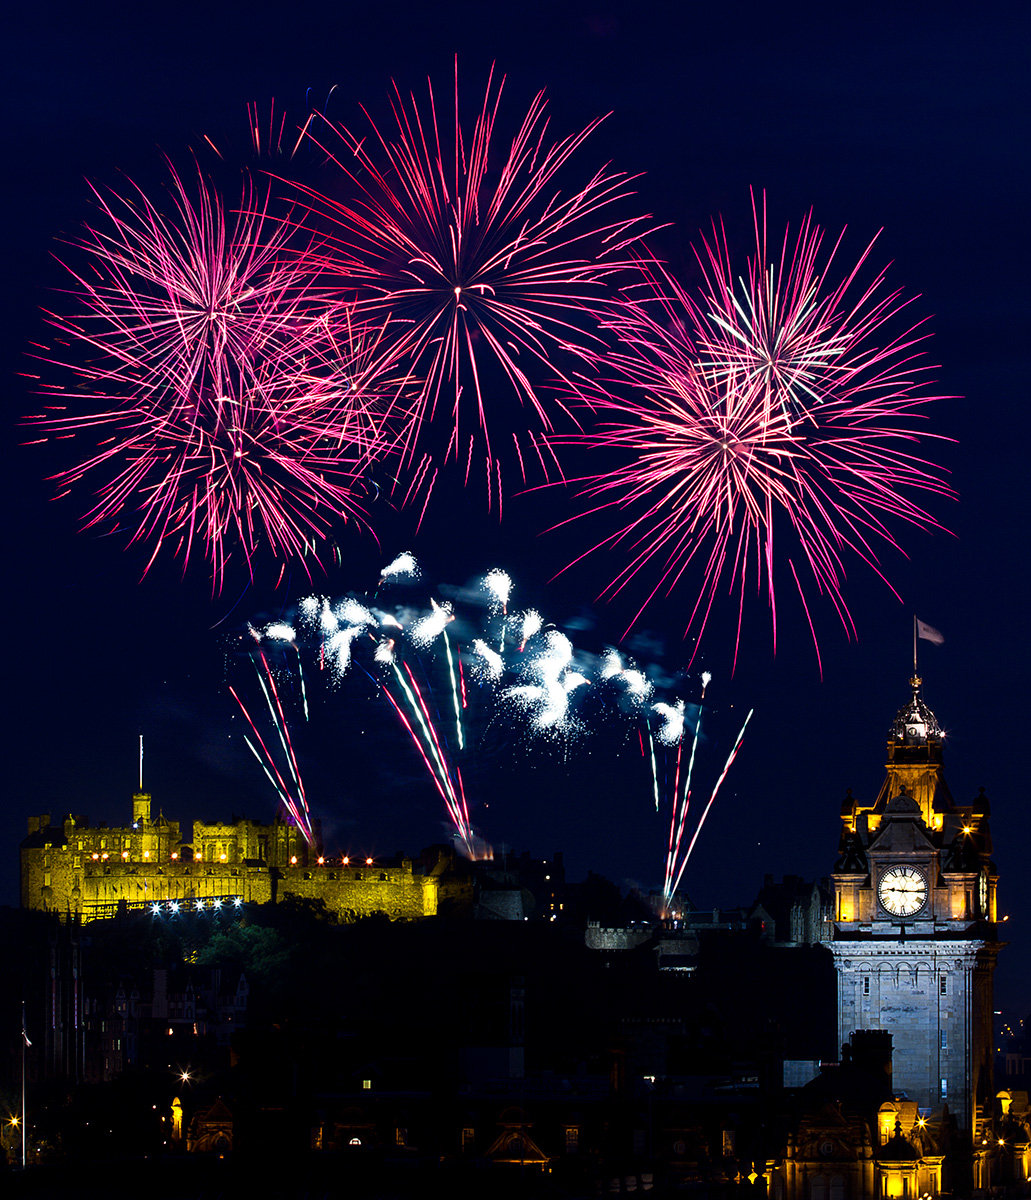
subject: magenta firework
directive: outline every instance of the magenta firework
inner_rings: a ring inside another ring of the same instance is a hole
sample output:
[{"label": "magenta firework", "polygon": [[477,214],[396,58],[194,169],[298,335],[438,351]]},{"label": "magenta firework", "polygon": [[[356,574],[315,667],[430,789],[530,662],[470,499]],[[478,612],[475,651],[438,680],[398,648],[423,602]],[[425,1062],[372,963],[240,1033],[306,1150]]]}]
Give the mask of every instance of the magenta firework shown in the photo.
[{"label": "magenta firework", "polygon": [[725,244],[705,247],[706,282],[700,297],[692,296],[665,272],[646,272],[638,295],[621,301],[605,324],[617,343],[613,353],[595,356],[596,375],[580,384],[582,398],[602,417],[600,425],[573,438],[590,449],[613,451],[613,469],[579,480],[587,511],[616,515],[620,526],[586,553],[617,549],[624,564],[609,586],[610,595],[643,586],[634,621],[659,593],[692,592],[685,632],[701,636],[718,593],[735,595],[739,643],[747,591],[764,592],[777,635],[776,577],[782,568],[790,575],[812,629],[810,593],[827,595],[849,633],[854,631],[844,592],[848,558],[859,558],[882,576],[877,554],[884,545],[897,546],[893,522],[941,528],[913,497],[922,493],[953,495],[940,469],[916,453],[920,443],[935,436],[921,428],[922,410],[937,397],[926,393],[916,328],[883,342],[874,337],[903,306],[896,292],[882,297],[883,275],[853,296],[858,267],[839,285],[824,282],[830,259],[819,266],[821,231],[808,220],[796,240],[770,252],[763,225],[757,221],[758,244],[739,289]]},{"label": "magenta firework", "polygon": [[395,90],[391,130],[373,124],[369,134],[334,125],[314,137],[346,177],[352,194],[344,198],[303,187],[311,208],[329,220],[331,252],[323,255],[323,266],[346,297],[355,296],[363,316],[392,319],[404,353],[424,379],[419,424],[413,424],[409,452],[431,431],[444,430],[443,455],[456,460],[468,483],[474,471],[485,485],[489,504],[502,505],[503,472],[524,482],[533,466],[547,478],[554,474],[553,452],[545,436],[558,426],[574,427],[562,403],[542,397],[536,372],[553,375],[559,350],[581,354],[588,339],[583,310],[600,297],[608,276],[626,265],[624,248],[640,235],[640,221],[619,216],[629,177],[601,171],[578,178],[570,163],[599,122],[559,141],[550,140],[543,92],[537,95],[510,140],[501,131],[499,117],[504,80],[495,85],[493,70],[473,122],[462,123],[456,63],[452,112],[444,116],[431,84],[424,104]]},{"label": "magenta firework", "polygon": [[88,269],[75,273],[77,312],[51,318],[65,345],[46,354],[76,371],[73,383],[47,389],[52,402],[32,423],[52,438],[76,437],[88,446],[76,466],[53,477],[62,493],[86,477],[95,481],[96,497],[86,516],[86,526],[116,528],[151,550],[147,568],[162,549],[188,561],[198,553],[208,561],[215,590],[221,589],[228,560],[238,555],[250,572],[255,554],[263,545],[274,559],[318,559],[319,543],[340,519],[363,524],[368,472],[393,446],[390,431],[400,416],[400,382],[390,374],[394,359],[381,337],[337,311],[331,326],[317,300],[303,255],[285,254],[287,224],[268,217],[268,202],[246,184],[240,213],[230,215],[202,175],[192,193],[173,169],[169,211],[141,193],[99,201],[105,221],[87,236]]},{"label": "magenta firework", "polygon": [[99,214],[76,246],[87,253],[83,269],[66,264],[76,284],[69,290],[76,308],[68,315],[50,314],[52,324],[90,357],[87,364],[74,363],[95,394],[121,400],[128,392],[143,399],[173,396],[189,409],[204,395],[218,396],[242,382],[245,386],[257,368],[291,343],[311,303],[311,269],[304,256],[286,253],[286,242],[295,230],[269,215],[269,192],[258,192],[246,175],[238,209],[230,212],[213,186],[199,173],[191,186],[169,163],[170,185],[154,198],[130,182],[123,194],[94,192]]}]

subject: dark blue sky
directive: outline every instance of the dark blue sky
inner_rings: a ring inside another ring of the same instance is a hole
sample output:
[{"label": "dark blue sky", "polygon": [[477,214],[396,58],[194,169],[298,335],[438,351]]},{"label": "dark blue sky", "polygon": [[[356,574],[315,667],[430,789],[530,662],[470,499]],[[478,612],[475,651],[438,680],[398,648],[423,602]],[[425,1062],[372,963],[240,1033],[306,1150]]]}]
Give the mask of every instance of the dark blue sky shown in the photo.
[{"label": "dark blue sky", "polygon": [[[77,508],[49,501],[46,453],[18,446],[17,415],[34,407],[17,372],[60,275],[50,255],[90,212],[85,178],[116,185],[120,170],[142,182],[158,178],[160,150],[182,162],[204,134],[243,146],[246,102],[303,113],[307,88],[322,97],[335,85],[330,115],[354,121],[361,102],[385,114],[389,81],[420,90],[427,75],[446,81],[457,51],[464,81],[479,87],[492,61],[506,74],[510,116],[544,86],[559,135],[611,112],[585,152],[591,163],[639,173],[640,207],[671,223],[658,248],[678,270],[687,268],[690,242],[717,212],[746,240],[749,186],[766,190],[778,225],[807,211],[833,232],[847,224],[856,251],[883,226],[875,257],[931,317],[940,391],[965,398],[936,405],[935,430],[957,440],[941,450],[961,499],[934,509],[956,537],[904,530],[908,559],[887,553],[884,565],[904,604],[859,564],[846,587],[860,639],[850,643],[826,613],[821,618],[822,682],[800,614],[786,612],[776,659],[757,609],[732,679],[718,616],[706,664],[714,671],[711,770],[748,707],[757,711],[739,762],[709,820],[688,887],[699,905],[748,902],[765,872],[822,875],[833,865],[844,789],[870,795],[881,784],[886,727],[907,693],[912,611],[945,632],[945,646],[924,648],[925,696],[948,731],[948,780],[959,801],[985,787],[992,800],[1001,901],[1013,943],[999,971],[1002,999],[1027,1006],[1031,909],[1022,872],[1031,826],[1022,762],[1028,713],[1026,489],[1027,265],[1026,5],[951,5],[428,4],[275,6],[259,3],[211,6],[25,5],[10,19],[5,64],[6,361],[12,431],[6,447],[10,767],[0,827],[0,901],[16,902],[16,848],[29,813],[79,811],[114,822],[127,810],[139,729],[148,735],[148,785],[168,813],[184,820],[242,809],[267,816],[273,806],[253,768],[226,744],[231,725],[221,633],[236,619],[298,597],[252,592],[219,630],[237,596],[212,601],[202,582],[164,566],[139,584],[142,556],[77,531]],[[564,848],[574,877],[591,867],[619,880],[657,881],[662,841],[643,788],[611,771],[603,748],[589,743],[566,764],[525,746],[490,748],[503,783],[485,831],[492,840],[543,853]],[[460,583],[495,564],[512,571],[523,603],[535,603],[554,621],[592,609],[595,641],[618,635],[625,612],[592,605],[601,575],[588,570],[546,582],[569,553],[538,532],[549,523],[545,504],[533,497],[513,501],[501,527],[462,507],[436,513],[416,540],[402,518],[383,533],[384,548],[344,543],[349,565],[331,580],[330,590],[367,587],[385,557],[410,546],[437,579]],[[440,838],[439,809],[416,775],[386,769],[408,753],[381,715],[357,713],[310,750],[311,802],[335,837],[387,853]],[[684,661],[682,606],[672,601],[645,619],[671,669]],[[378,741],[370,754],[354,741],[363,723]]]}]

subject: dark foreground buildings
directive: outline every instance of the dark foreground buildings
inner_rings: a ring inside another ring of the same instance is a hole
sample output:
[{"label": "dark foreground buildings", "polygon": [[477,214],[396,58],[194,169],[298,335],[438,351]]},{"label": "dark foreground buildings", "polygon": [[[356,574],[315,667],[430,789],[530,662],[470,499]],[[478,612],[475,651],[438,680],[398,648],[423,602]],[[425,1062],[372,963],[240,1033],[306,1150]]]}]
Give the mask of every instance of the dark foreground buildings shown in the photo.
[{"label": "dark foreground buildings", "polygon": [[[82,817],[34,819],[22,851],[24,911],[6,914],[6,943],[20,967],[1,988],[7,1029],[18,1029],[19,988],[28,996],[30,1121],[35,1161],[70,1164],[148,1155],[170,1171],[225,1171],[261,1162],[285,1194],[392,1195],[435,1189],[448,1194],[610,1195],[641,1192],[810,1200],[1028,1193],[1031,1131],[1023,1041],[1010,1031],[1004,1077],[993,1082],[992,976],[999,945],[987,798],[957,805],[943,778],[941,732],[915,681],[889,733],[887,775],[878,797],[845,799],[837,858],[824,882],[767,878],[754,902],[737,910],[690,911],[677,923],[656,921],[646,903],[594,875],[578,885],[565,881],[561,858],[468,864],[442,847],[387,863],[329,861],[280,825],[196,824],[191,845],[139,794],[130,827],[92,830]],[[4,1064],[5,1099],[11,1108],[20,1069],[20,1039]]]}]

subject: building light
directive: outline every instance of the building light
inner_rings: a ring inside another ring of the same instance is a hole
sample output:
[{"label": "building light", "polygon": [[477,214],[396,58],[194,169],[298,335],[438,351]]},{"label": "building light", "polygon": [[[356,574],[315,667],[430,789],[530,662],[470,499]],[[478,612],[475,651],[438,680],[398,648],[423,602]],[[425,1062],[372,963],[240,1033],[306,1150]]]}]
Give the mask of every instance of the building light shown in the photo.
[{"label": "building light", "polygon": [[150,852],[151,851],[148,850],[144,851],[143,857],[146,859],[150,857]]},{"label": "building light", "polygon": [[173,861],[177,860],[179,856],[177,852],[172,852],[171,854],[171,858]]},{"label": "building light", "polygon": [[325,860],[324,856],[319,856],[317,860],[317,861],[319,865],[323,865],[325,864]]},{"label": "building light", "polygon": [[223,862],[227,861],[227,855],[226,853],[222,853],[219,857],[219,861]]},{"label": "building light", "polygon": [[367,866],[369,866],[373,865],[373,858],[371,857],[367,857],[365,861]]},{"label": "building light", "polygon": [[236,897],[234,900],[234,907],[241,907],[243,902],[242,897]]},{"label": "building light", "polygon": [[124,850],[121,855],[123,860],[127,860],[129,857],[129,850]]},{"label": "building light", "polygon": [[152,914],[156,916],[161,914],[161,907],[159,903],[152,904]]},{"label": "building light", "polygon": [[298,861],[297,856],[295,855],[290,857],[290,865],[296,865]]},{"label": "building light", "polygon": [[100,856],[99,855],[98,853],[93,853],[91,857],[94,861],[98,860]]},{"label": "building light", "polygon": [[349,865],[350,860],[348,855],[344,855],[342,858],[342,865]]}]

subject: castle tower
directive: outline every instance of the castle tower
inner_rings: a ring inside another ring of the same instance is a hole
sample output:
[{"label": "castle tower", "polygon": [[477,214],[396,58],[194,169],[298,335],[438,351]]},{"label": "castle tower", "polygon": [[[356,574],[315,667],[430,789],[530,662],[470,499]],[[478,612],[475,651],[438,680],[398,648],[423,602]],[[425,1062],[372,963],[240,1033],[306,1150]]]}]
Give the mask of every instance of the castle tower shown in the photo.
[{"label": "castle tower", "polygon": [[143,828],[151,824],[151,809],[152,795],[141,790],[133,794],[132,823],[134,828]]},{"label": "castle tower", "polygon": [[885,781],[872,804],[848,796],[841,808],[842,828],[838,859],[833,872],[833,935],[830,945],[838,976],[839,1043],[846,1043],[856,1030],[881,1030],[893,1035],[893,1087],[925,1110],[947,1108],[970,1136],[977,1136],[979,1120],[992,1111],[992,979],[999,946],[996,927],[996,871],[991,859],[988,801],[983,792],[969,806],[954,803],[943,774],[943,734],[936,717],[920,696],[921,679],[910,679],[911,697],[897,714],[889,732]]}]

